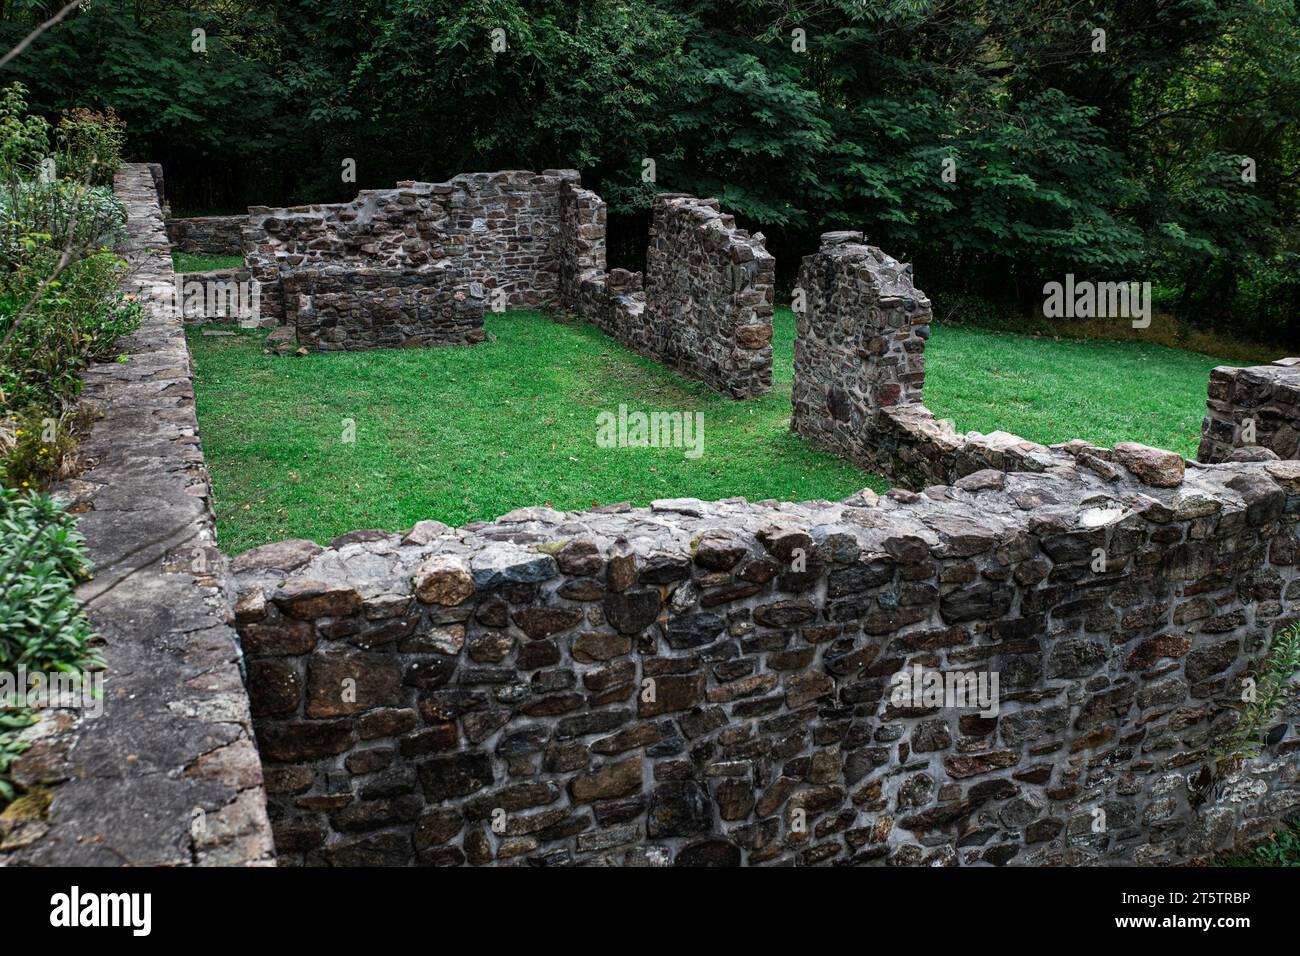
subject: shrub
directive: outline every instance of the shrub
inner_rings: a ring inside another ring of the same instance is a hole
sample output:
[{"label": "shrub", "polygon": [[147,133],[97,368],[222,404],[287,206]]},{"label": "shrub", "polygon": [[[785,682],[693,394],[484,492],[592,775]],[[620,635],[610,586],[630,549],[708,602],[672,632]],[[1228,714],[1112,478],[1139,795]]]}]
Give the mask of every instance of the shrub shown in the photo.
[{"label": "shrub", "polygon": [[1293,821],[1250,848],[1219,855],[1214,861],[1215,866],[1228,867],[1300,867],[1300,822]]},{"label": "shrub", "polygon": [[41,249],[52,248],[61,252],[66,249],[75,259],[117,242],[127,222],[123,205],[115,199],[110,189],[61,179],[46,182],[13,178],[0,186],[0,258],[13,270]]},{"label": "shrub", "polygon": [[[33,406],[58,409],[80,390],[79,374],[89,362],[112,358],[117,338],[140,327],[141,305],[118,290],[123,262],[113,254],[100,253],[70,264],[41,294],[22,319],[4,351],[0,369],[0,409],[18,410]],[[0,292],[0,341],[8,334],[22,310],[39,289],[44,277],[53,273],[59,254],[48,249],[40,251],[8,278],[7,288]]]},{"label": "shrub", "polygon": [[73,593],[78,581],[88,577],[84,557],[84,545],[71,517],[51,496],[0,488],[0,670],[13,670],[20,665],[34,671],[70,671],[100,664],[89,645],[92,632]]},{"label": "shrub", "polygon": [[31,172],[49,153],[49,125],[42,117],[26,114],[26,88],[20,83],[14,83],[7,87],[0,88],[0,175],[7,179],[16,177],[20,171]]},{"label": "shrub", "polygon": [[64,112],[57,128],[57,135],[63,150],[61,177],[93,185],[111,186],[115,174],[121,166],[121,156],[125,138],[125,124],[110,107],[103,113],[80,107]]},{"label": "shrub", "polygon": [[[20,665],[31,671],[64,672],[102,667],[102,663],[90,646],[92,631],[73,593],[78,581],[87,576],[82,539],[75,530],[72,518],[50,496],[0,488],[0,671],[14,672]],[[18,740],[18,732],[33,721],[32,712],[20,708],[0,710],[0,807],[14,798],[14,786],[3,778],[15,757],[27,746]]]}]

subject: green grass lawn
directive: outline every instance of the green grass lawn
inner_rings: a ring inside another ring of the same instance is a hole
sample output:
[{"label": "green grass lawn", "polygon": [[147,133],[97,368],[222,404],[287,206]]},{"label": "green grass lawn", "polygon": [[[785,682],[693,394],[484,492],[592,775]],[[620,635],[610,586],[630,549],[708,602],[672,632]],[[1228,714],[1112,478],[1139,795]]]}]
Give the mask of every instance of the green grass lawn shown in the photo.
[{"label": "green grass lawn", "polygon": [[172,252],[173,267],[176,272],[199,272],[242,268],[244,264],[243,256],[223,256],[177,252]]},{"label": "green grass lawn", "polygon": [[[886,483],[810,447],[789,431],[794,322],[784,308],[776,317],[774,388],[764,399],[737,403],[621,348],[589,325],[561,323],[535,311],[486,316],[494,341],[481,346],[320,354],[295,359],[264,355],[259,331],[214,338],[190,329],[201,434],[215,489],[220,541],[229,554],[292,535],[324,542],[345,531],[366,528],[403,529],[426,517],[454,524],[489,519],[516,507],[543,504],[566,510],[625,500],[642,505],[658,497],[840,499],[867,485],[881,491]],[[1045,443],[1079,436],[1104,445],[1130,438],[1194,454],[1211,358],[1164,348],[1105,342],[1059,342],[959,328],[937,328],[927,350],[927,402],[938,415],[954,418],[959,429],[1008,430]],[[699,412],[704,416],[704,454],[692,460],[679,448],[600,448],[596,442],[596,415],[622,403],[631,410]],[[344,441],[347,420],[355,421],[355,442]]]},{"label": "green grass lawn", "polygon": [[[789,431],[793,323],[788,312],[779,326],[777,385],[763,400],[734,402],[627,351],[588,324],[560,324],[540,313],[521,311],[486,317],[496,341],[470,347],[352,352],[281,358],[263,354],[260,333],[242,330],[232,337],[212,337],[190,330],[201,434],[214,485],[221,545],[229,554],[292,535],[324,542],[345,531],[368,527],[401,530],[426,517],[456,524],[497,516],[518,506],[545,504],[564,510],[627,500],[639,505],[663,497],[841,499],[868,485],[883,491],[887,484],[811,447]],[[690,460],[680,448],[603,448],[596,446],[597,414],[622,403],[631,410],[701,412],[704,426],[703,455]],[[355,443],[344,443],[345,418],[355,421]]]},{"label": "green grass lawn", "polygon": [[1038,338],[963,327],[936,327],[926,351],[925,403],[938,417],[952,419],[959,430],[1007,431],[1044,444],[1081,438],[1106,447],[1125,440],[1138,441],[1195,458],[1205,411],[1209,370],[1218,365],[1242,364],[1163,346],[1111,341]]}]

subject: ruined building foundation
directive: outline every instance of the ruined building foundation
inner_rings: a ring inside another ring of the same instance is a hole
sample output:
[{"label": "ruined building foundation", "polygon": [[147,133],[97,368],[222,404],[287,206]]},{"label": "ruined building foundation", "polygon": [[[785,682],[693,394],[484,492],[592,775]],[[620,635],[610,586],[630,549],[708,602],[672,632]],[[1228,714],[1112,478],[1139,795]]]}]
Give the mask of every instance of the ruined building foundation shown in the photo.
[{"label": "ruined building foundation", "polygon": [[[802,266],[791,422],[802,436],[899,483],[889,494],[795,503],[673,499],[563,513],[535,506],[456,529],[428,520],[400,533],[360,530],[330,542],[279,541],[197,570],[185,540],[159,552],[145,590],[120,592],[112,607],[158,608],[109,633],[110,695],[126,648],[147,649],[151,668],[186,678],[157,692],[141,684],[131,709],[110,706],[96,728],[68,727],[18,772],[58,774],[59,753],[121,754],[137,717],[180,729],[148,767],[119,781],[121,806],[167,781],[169,807],[206,806],[211,829],[193,832],[180,812],[150,822],[116,816],[93,825],[146,860],[264,862],[292,865],[1170,864],[1202,859],[1260,838],[1300,811],[1295,706],[1268,729],[1263,753],[1242,763],[1215,759],[1240,707],[1241,686],[1300,597],[1300,465],[1290,450],[1286,372],[1215,371],[1206,430],[1224,463],[1195,462],[1135,443],[1038,445],[1008,434],[959,434],[922,404],[930,305],[909,270],[855,233],[829,233]],[[244,236],[265,247],[248,265],[325,348],[426,328],[471,329],[475,282],[524,306],[554,299],[637,349],[741,398],[770,388],[771,256],[709,201],[667,195],[658,201],[646,274],[604,270],[604,204],[567,172],[474,174],[362,197],[344,207],[254,211]],[[145,415],[161,470],[141,485],[133,452],[110,453],[84,483],[65,489],[96,554],[150,517],[163,475],[193,507],[172,509],[180,525],[210,542],[209,490],[195,427],[188,355],[175,353],[180,316],[156,311],[113,376],[90,373],[108,410],[95,433],[106,440]],[[50,831],[0,855],[7,861],[102,860],[102,851],[70,836],[88,826],[77,782],[53,783]],[[137,242],[153,243],[163,221],[144,166],[119,176]],[[1241,452],[1221,424],[1255,416],[1269,446]],[[486,265],[513,241],[532,269],[498,276]],[[367,327],[352,305],[372,296],[392,318]],[[925,694],[934,683],[971,688],[974,704]],[[519,212],[508,227],[491,212],[503,200]]]}]

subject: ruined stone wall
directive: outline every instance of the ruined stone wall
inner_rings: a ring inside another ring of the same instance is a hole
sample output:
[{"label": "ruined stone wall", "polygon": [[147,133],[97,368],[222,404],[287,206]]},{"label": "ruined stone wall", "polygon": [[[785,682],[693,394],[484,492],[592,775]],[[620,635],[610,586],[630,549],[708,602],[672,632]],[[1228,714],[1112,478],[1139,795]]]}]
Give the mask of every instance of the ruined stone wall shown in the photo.
[{"label": "ruined stone wall", "polygon": [[736,228],[733,217],[721,212],[717,200],[661,193],[656,198],[645,267],[646,321],[633,331],[632,346],[739,399],[765,394],[771,387],[771,347],[775,260],[764,248],[763,237]]},{"label": "ruined stone wall", "polygon": [[[238,620],[281,863],[757,864],[762,863],[1015,864],[1184,861],[1257,837],[1300,808],[1296,733],[1283,716],[1262,756],[1237,773],[1215,766],[1210,745],[1231,723],[1243,676],[1299,596],[1300,464],[1275,462],[1192,468],[1177,488],[1161,488],[1124,469],[1114,481],[1065,458],[1040,473],[978,472],[950,486],[801,504],[663,501],[646,508],[565,514],[534,507],[459,529],[423,521],[405,535],[358,531],[323,549],[304,541],[272,544],[237,557]],[[992,713],[893,696],[894,679],[917,668],[955,676],[998,675],[998,703]]]},{"label": "ruined stone wall", "polygon": [[561,211],[559,253],[559,300],[561,307],[584,315],[596,312],[600,298],[598,289],[607,269],[606,250],[606,207],[601,197],[591,190],[581,188],[576,181],[569,181],[561,185]]},{"label": "ruined stone wall", "polygon": [[1275,458],[1300,459],[1300,358],[1285,358],[1266,366],[1243,368],[1223,366],[1212,369],[1208,387],[1207,414],[1203,421],[1198,461],[1213,462]]},{"label": "ruined stone wall", "polygon": [[244,240],[246,262],[262,285],[263,312],[273,318],[285,316],[281,277],[302,270],[319,270],[332,266],[389,270],[417,274],[432,272],[430,282],[443,287],[450,269],[467,297],[512,307],[535,307],[558,302],[560,184],[578,178],[574,171],[547,170],[540,174],[524,171],[461,174],[444,183],[401,182],[392,190],[362,190],[351,203],[280,208],[252,207]]},{"label": "ruined stone wall", "polygon": [[804,259],[798,281],[792,398],[792,428],[817,444],[876,470],[890,452],[877,442],[875,419],[882,409],[921,403],[924,378],[924,341],[929,337],[932,312],[929,299],[913,285],[911,266],[897,262],[877,248],[863,243],[861,232],[835,232],[824,234],[819,252]]},{"label": "ruined stone wall", "polygon": [[395,269],[339,266],[293,271],[284,276],[287,324],[295,328],[299,345],[319,351],[414,347],[479,343],[485,339],[483,285],[463,282],[463,272],[446,261],[414,273]]},{"label": "ruined stone wall", "polygon": [[732,397],[747,398],[765,394],[771,387],[771,349],[774,260],[763,246],[763,237],[735,228],[733,217],[720,213],[718,201],[665,193],[657,197],[645,273],[616,269],[607,273],[605,251],[606,208],[598,195],[573,183],[561,190],[560,301],[563,307],[576,313],[628,347]]},{"label": "ruined stone wall", "polygon": [[259,286],[264,325],[287,321],[304,347],[340,349],[480,340],[482,308],[558,306],[574,311],[632,349],[737,398],[755,397],[770,390],[774,261],[759,236],[736,228],[732,217],[721,213],[717,202],[667,193],[657,197],[646,274],[605,269],[606,206],[597,194],[581,187],[575,170],[547,170],[540,174],[517,171],[463,174],[445,183],[402,182],[393,190],[364,190],[351,203],[275,209],[252,207],[244,235],[246,265]]},{"label": "ruined stone wall", "polygon": [[95,576],[77,589],[105,663],[102,715],[69,710],[48,711],[19,738],[32,745],[16,759],[8,775],[21,787],[51,797],[42,815],[0,819],[0,865],[113,866],[266,865],[273,857],[271,833],[232,617],[226,560],[216,547],[210,487],[195,414],[192,374],[180,312],[174,302],[172,268],[161,203],[161,168],[129,163],[115,177],[114,194],[128,207],[127,238],[118,250],[130,265],[121,291],[138,296],[145,313],[140,329],[114,346],[128,360],[99,363],[85,370],[82,398],[102,413],[79,446],[88,470],[52,489],[76,517]]},{"label": "ruined stone wall", "polygon": [[504,291],[504,305],[511,308],[531,308],[558,304],[560,184],[579,180],[574,170],[546,170],[540,174],[524,171],[461,174],[452,179],[448,208],[453,234],[465,236],[465,249],[460,262],[471,281],[482,283],[490,300],[497,289]]},{"label": "ruined stone wall", "polygon": [[248,222],[248,215],[178,218],[167,218],[166,230],[173,249],[183,252],[224,256],[238,256],[243,254],[243,234]]},{"label": "ruined stone wall", "polygon": [[[184,322],[189,325],[219,322],[246,321],[253,325],[257,322],[256,305],[251,299],[243,297],[244,291],[252,289],[252,272],[246,268],[174,274]],[[249,311],[249,315],[240,315],[242,311]],[[240,308],[245,305],[251,306],[246,310]]]},{"label": "ruined stone wall", "polygon": [[910,488],[949,483],[984,469],[1038,473],[1054,466],[1081,466],[1113,482],[1129,470],[1164,488],[1178,485],[1185,468],[1181,455],[1125,441],[1108,450],[1079,439],[1047,447],[1004,431],[958,433],[950,421],[937,419],[923,404],[924,348],[930,333],[931,307],[926,295],[914,286],[911,267],[862,242],[861,232],[825,233],[819,251],[803,260],[796,299],[797,326],[792,393],[792,428],[812,443]]}]

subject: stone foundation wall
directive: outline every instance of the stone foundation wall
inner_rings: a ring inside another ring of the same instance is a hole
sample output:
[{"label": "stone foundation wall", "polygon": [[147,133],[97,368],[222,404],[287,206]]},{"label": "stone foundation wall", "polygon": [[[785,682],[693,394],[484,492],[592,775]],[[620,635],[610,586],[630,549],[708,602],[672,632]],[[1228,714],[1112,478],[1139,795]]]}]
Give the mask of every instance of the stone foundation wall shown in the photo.
[{"label": "stone foundation wall", "polygon": [[167,218],[166,231],[173,249],[183,252],[223,256],[238,256],[243,254],[243,235],[248,222],[248,215],[177,218]]},{"label": "stone foundation wall", "polygon": [[[1232,725],[1244,676],[1299,597],[1300,464],[1275,462],[1192,468],[1177,488],[1161,488],[1124,469],[1113,481],[1065,456],[1041,473],[979,472],[949,486],[802,504],[660,501],[648,508],[565,514],[534,507],[460,529],[423,521],[405,535],[357,531],[323,549],[307,542],[278,542],[237,557],[238,619],[280,861],[310,864],[997,864],[1176,863],[1254,839],[1300,808],[1295,713],[1281,718],[1263,755],[1235,773],[1214,763],[1211,744]],[[916,671],[999,681],[996,706],[987,711],[894,694],[898,678]]]},{"label": "stone foundation wall", "polygon": [[350,203],[277,209],[252,207],[244,237],[245,260],[262,286],[263,309],[268,316],[279,319],[294,308],[283,303],[282,278],[300,271],[338,267],[428,274],[435,286],[442,287],[449,269],[459,277],[462,292],[487,301],[488,306],[535,307],[558,302],[560,211],[560,185],[578,179],[574,171],[548,170],[540,174],[524,171],[461,174],[444,183],[401,182],[392,190],[364,190]]},{"label": "stone foundation wall", "polygon": [[485,340],[483,286],[479,282],[466,283],[460,270],[446,263],[414,272],[390,269],[334,267],[294,271],[284,276],[287,324],[295,328],[299,345],[321,351],[415,347],[477,343]]},{"label": "stone foundation wall", "polygon": [[1206,462],[1276,458],[1300,459],[1300,358],[1286,358],[1265,366],[1242,368],[1223,366],[1212,369],[1208,389],[1207,414],[1203,421],[1198,460]]},{"label": "stone foundation wall", "polygon": [[195,414],[191,365],[173,290],[173,274],[161,203],[161,168],[129,163],[116,175],[114,192],[128,210],[127,238],[119,250],[130,266],[121,291],[136,295],[144,308],[143,326],[114,347],[129,358],[87,368],[81,397],[102,413],[79,447],[89,469],[53,489],[76,517],[95,576],[77,589],[105,663],[102,715],[69,710],[46,711],[38,724],[22,733],[31,747],[16,759],[9,775],[23,788],[52,798],[41,816],[0,817],[0,866],[162,866],[265,865],[274,860],[271,833],[232,617],[227,561],[216,547],[210,487]]}]

